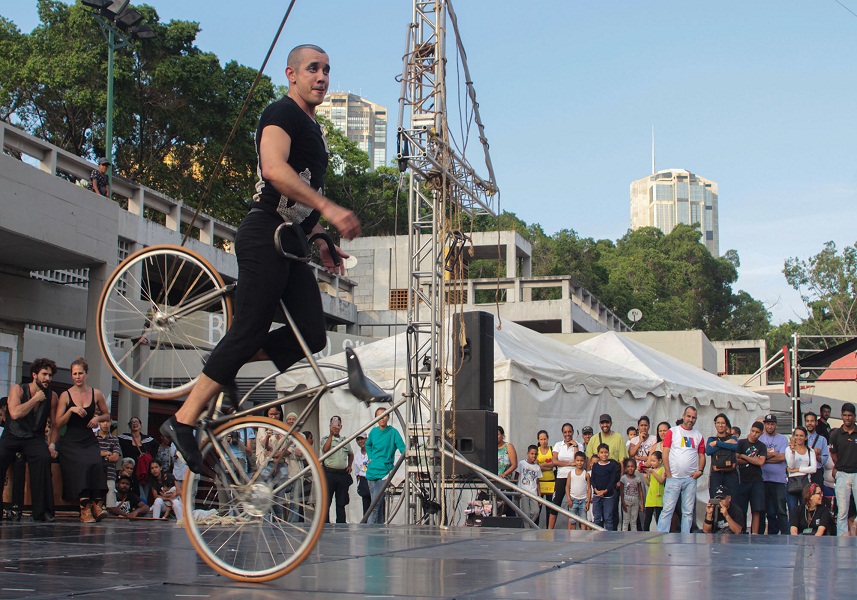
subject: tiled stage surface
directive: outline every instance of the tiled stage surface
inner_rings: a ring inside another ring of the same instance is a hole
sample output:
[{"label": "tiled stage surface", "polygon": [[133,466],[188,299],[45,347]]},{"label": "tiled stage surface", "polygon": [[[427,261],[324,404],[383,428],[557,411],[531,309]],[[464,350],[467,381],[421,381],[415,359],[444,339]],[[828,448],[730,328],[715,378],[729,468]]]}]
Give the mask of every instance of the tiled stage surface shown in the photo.
[{"label": "tiled stage surface", "polygon": [[240,584],[214,573],[196,556],[183,529],[173,523],[108,520],[98,525],[84,525],[66,520],[53,524],[0,522],[0,598],[55,598],[66,597],[130,599],[211,598],[259,599],[310,598],[525,598],[529,599],[670,598],[733,598],[762,593],[776,599],[857,598],[857,538],[831,538],[685,535],[679,534],[546,531],[518,529],[461,528],[445,530],[424,526],[327,525],[313,555],[287,576],[264,584]]}]

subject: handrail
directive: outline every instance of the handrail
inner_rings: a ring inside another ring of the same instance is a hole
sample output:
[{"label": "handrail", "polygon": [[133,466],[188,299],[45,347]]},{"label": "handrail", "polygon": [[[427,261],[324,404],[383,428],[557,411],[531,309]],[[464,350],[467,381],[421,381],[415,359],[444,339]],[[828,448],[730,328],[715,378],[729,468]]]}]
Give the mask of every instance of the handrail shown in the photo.
[{"label": "handrail", "polygon": [[[23,155],[32,160],[22,160],[27,164],[37,163],[36,167],[43,172],[56,176],[62,174],[77,180],[88,181],[91,171],[97,167],[94,163],[38,138],[4,121],[0,121],[0,143],[3,149]],[[193,214],[193,207],[146,186],[114,174],[112,189],[113,195],[127,201],[127,211],[145,219],[145,209],[148,208],[165,215],[166,227],[179,233],[182,225],[190,224]],[[213,246],[219,240],[227,241],[226,252],[234,253],[233,245],[237,228],[225,222],[201,212],[194,225],[200,229],[200,242]]]}]

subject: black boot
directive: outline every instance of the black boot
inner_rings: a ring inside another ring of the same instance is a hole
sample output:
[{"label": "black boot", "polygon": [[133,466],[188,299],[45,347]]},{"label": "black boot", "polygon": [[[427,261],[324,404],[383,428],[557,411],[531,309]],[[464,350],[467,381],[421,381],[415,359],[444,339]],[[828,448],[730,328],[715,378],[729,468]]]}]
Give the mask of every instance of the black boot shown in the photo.
[{"label": "black boot", "polygon": [[160,432],[170,440],[181,454],[190,470],[197,474],[203,473],[203,462],[200,450],[194,436],[194,426],[179,423],[174,416],[168,419],[160,428]]}]

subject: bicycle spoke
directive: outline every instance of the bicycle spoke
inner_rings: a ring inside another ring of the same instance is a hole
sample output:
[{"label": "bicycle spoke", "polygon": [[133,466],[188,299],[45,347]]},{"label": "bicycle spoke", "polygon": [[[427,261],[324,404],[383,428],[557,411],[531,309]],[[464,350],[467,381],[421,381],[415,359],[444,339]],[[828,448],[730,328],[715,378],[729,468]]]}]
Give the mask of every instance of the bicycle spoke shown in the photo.
[{"label": "bicycle spoke", "polygon": [[[206,476],[200,478],[201,498],[205,508],[216,509],[216,515],[199,522],[186,521],[186,527],[195,546],[207,563],[223,574],[241,580],[267,580],[285,573],[301,562],[311,551],[323,526],[320,512],[314,508],[323,504],[324,484],[318,483],[304,491],[305,479],[311,478],[318,482],[322,481],[322,472],[312,450],[301,436],[293,436],[285,425],[264,418],[243,417],[219,428],[202,447]],[[229,436],[243,444],[248,431],[264,428],[281,438],[282,448],[298,445],[301,455],[307,457],[307,466],[290,477],[287,473],[287,464],[259,462],[256,474],[248,475],[225,439]],[[187,497],[184,509],[193,511],[193,498]]]}]

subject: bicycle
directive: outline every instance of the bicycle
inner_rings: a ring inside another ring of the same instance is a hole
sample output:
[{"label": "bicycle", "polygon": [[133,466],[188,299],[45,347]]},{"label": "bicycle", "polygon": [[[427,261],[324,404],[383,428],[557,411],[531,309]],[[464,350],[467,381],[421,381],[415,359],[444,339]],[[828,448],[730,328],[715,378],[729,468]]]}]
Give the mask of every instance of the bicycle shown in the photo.
[{"label": "bicycle", "polygon": [[[282,576],[296,567],[311,553],[323,529],[328,494],[320,460],[299,431],[326,392],[347,384],[352,394],[367,404],[392,401],[392,397],[366,377],[352,349],[346,350],[347,376],[329,381],[307,347],[291,315],[281,301],[281,310],[304,351],[308,367],[314,371],[318,384],[257,405],[247,402],[257,389],[280,374],[275,372],[259,381],[239,400],[230,415],[222,394],[210,404],[197,429],[205,468],[201,476],[188,471],[182,495],[185,528],[197,553],[216,571],[235,580],[262,582]],[[134,392],[163,400],[182,396],[192,388],[201,361],[216,344],[209,332],[220,327],[224,333],[231,322],[231,295],[237,284],[226,284],[216,270],[202,257],[182,246],[162,245],[145,248],[128,256],[108,278],[98,304],[98,344],[116,379]],[[245,469],[240,453],[229,450],[232,440],[248,440],[257,430],[276,440],[270,453],[252,474]],[[310,400],[293,425],[254,414],[299,400]],[[281,237],[292,225],[284,222],[277,230],[274,244],[286,260],[310,261],[309,240],[301,257],[282,250]],[[299,466],[291,473],[282,461],[288,457]],[[170,374],[157,380],[149,376],[153,369]],[[349,437],[323,456],[328,456],[351,441]],[[384,414],[394,413],[404,400],[394,403]],[[356,430],[361,431],[385,415],[381,415]],[[318,234],[332,248],[333,242],[324,234]]]}]

